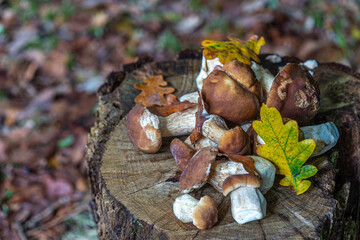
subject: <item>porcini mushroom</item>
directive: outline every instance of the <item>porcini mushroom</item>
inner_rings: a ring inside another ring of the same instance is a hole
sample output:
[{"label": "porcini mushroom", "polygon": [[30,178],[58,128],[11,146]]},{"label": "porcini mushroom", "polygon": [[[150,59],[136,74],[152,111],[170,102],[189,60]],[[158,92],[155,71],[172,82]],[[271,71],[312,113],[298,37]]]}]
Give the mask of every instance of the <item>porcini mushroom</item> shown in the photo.
[{"label": "porcini mushroom", "polygon": [[174,138],[176,139],[173,139],[170,145],[170,151],[172,154],[176,162],[177,166],[179,169],[179,170],[183,171],[190,160],[195,153],[195,150],[191,148],[186,144],[179,139],[178,138]]},{"label": "porcini mushroom", "polygon": [[[260,106],[259,95],[261,97],[260,88],[253,88],[249,89],[248,86],[256,86],[258,83],[254,74],[250,74],[252,70],[248,65],[240,63],[236,64],[230,62],[224,65],[224,68],[228,66],[227,72],[234,72],[230,77],[225,71],[214,70],[203,82],[202,93],[205,108],[208,113],[217,115],[234,124],[240,125],[241,123],[255,119],[259,114]],[[239,79],[235,79],[232,77],[246,75],[246,76]],[[236,71],[231,69],[236,65]]]},{"label": "porcini mushroom", "polygon": [[211,165],[215,160],[218,152],[216,147],[206,147],[208,148],[203,148],[197,151],[190,160],[180,176],[180,191],[184,193],[188,193],[194,189],[197,189],[203,186],[207,181],[210,171]]},{"label": "porcini mushroom", "polygon": [[146,153],[156,153],[160,149],[162,142],[162,137],[187,135],[191,133],[195,125],[195,113],[197,110],[197,106],[195,106],[180,112],[176,112],[166,117],[157,116],[141,105],[135,105],[129,113],[127,117],[127,132],[131,142],[139,150]]},{"label": "porcini mushroom", "polygon": [[319,109],[320,100],[319,99],[319,89],[312,77],[304,67],[296,64],[288,64],[281,69],[274,79],[266,104],[269,107],[275,107],[280,112],[282,117],[290,118],[298,122],[299,126],[303,126],[309,124],[310,120],[314,117]]},{"label": "porcini mushroom", "polygon": [[266,214],[266,200],[258,189],[260,186],[260,180],[258,176],[254,176],[249,174],[242,174],[238,175],[233,175],[226,178],[223,183],[223,193],[225,196],[230,192],[232,216],[239,224],[243,224],[247,222],[262,219]]},{"label": "porcini mushroom", "polygon": [[194,198],[188,194],[184,194],[184,195],[177,197],[174,202],[173,207],[173,211],[176,217],[181,221],[185,223],[193,222],[193,223],[197,228],[202,230],[211,228],[218,220],[218,213],[217,206],[214,200],[209,196],[205,196],[198,200]]},{"label": "porcini mushroom", "polygon": [[216,189],[225,195],[230,193],[232,213],[234,219],[240,224],[260,219],[266,215],[266,201],[262,194],[265,193],[272,187],[275,176],[275,167],[268,161],[260,157],[254,156],[249,156],[254,159],[255,166],[259,173],[260,173],[261,179],[257,176],[250,175],[245,169],[242,163],[236,163],[231,161],[221,162],[215,162],[211,168],[208,182]]},{"label": "porcini mushroom", "polygon": [[204,123],[202,127],[202,132],[204,136],[208,138],[212,141],[218,144],[218,148],[220,152],[227,153],[243,155],[250,153],[251,148],[250,145],[250,139],[246,132],[242,128],[238,126],[234,128],[229,130],[226,125],[223,119],[215,115],[211,115]]},{"label": "porcini mushroom", "polygon": [[262,97],[263,99],[261,85],[259,81],[257,81],[255,73],[249,65],[241,63],[241,62],[234,60],[225,64],[222,69],[228,75],[239,83],[256,96],[259,102],[262,102]]}]

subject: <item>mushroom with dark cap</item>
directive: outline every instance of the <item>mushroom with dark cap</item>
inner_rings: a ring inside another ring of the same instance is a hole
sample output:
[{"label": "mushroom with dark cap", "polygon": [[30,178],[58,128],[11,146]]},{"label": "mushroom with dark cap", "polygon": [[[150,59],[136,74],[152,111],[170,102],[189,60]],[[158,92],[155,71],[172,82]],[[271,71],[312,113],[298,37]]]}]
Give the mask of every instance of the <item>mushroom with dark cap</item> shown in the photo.
[{"label": "mushroom with dark cap", "polygon": [[[208,113],[217,115],[234,124],[240,125],[241,123],[255,119],[259,114],[260,107],[261,89],[259,83],[256,79],[250,67],[246,64],[230,62],[224,65],[226,72],[222,70],[215,70],[203,81],[202,94],[205,108]],[[239,77],[243,77],[234,79],[233,77]]]},{"label": "mushroom with dark cap", "polygon": [[308,125],[310,121],[316,114],[319,109],[320,104],[319,93],[319,89],[309,72],[299,65],[295,64],[288,64],[282,68],[276,76],[274,80],[268,97],[266,103],[267,107],[275,107],[280,112],[282,117],[290,118],[297,121],[300,126]]}]

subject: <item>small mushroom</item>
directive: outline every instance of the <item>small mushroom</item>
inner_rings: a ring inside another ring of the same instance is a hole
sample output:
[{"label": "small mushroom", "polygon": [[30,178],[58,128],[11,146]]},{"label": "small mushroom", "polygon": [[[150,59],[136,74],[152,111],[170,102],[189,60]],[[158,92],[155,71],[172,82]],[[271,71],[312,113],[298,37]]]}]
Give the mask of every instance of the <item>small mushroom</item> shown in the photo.
[{"label": "small mushroom", "polygon": [[127,132],[131,142],[139,150],[146,153],[156,153],[160,149],[162,142],[162,137],[189,135],[195,126],[195,113],[197,110],[197,106],[195,106],[180,112],[176,112],[166,117],[157,116],[141,105],[136,105],[129,113],[127,119]]},{"label": "small mushroom", "polygon": [[275,107],[281,114],[281,116],[293,119],[297,121],[300,127],[309,124],[310,120],[314,117],[319,109],[319,89],[312,77],[304,68],[296,64],[288,64],[281,69],[274,79],[266,104],[269,107]]},{"label": "small mushroom", "polygon": [[254,159],[256,169],[260,172],[261,179],[257,176],[250,175],[244,168],[243,164],[229,161],[223,162],[217,162],[213,164],[208,182],[216,189],[226,195],[230,193],[232,213],[234,219],[240,224],[260,219],[264,217],[266,213],[266,201],[262,194],[265,193],[272,187],[275,176],[275,167],[268,161],[260,157],[249,156]]},{"label": "small mushroom", "polygon": [[190,160],[195,153],[195,151],[186,144],[179,139],[178,138],[174,138],[176,139],[173,139],[170,145],[170,151],[172,154],[176,162],[177,166],[179,169],[179,170],[183,171]]},{"label": "small mushroom", "polygon": [[197,189],[203,186],[207,181],[210,171],[211,165],[215,160],[218,152],[216,147],[206,147],[208,148],[203,148],[197,151],[193,156],[186,166],[182,173],[180,177],[180,192],[187,193],[194,189]]},{"label": "small mushroom", "polygon": [[238,126],[232,129],[228,129],[225,122],[220,117],[215,115],[211,115],[204,123],[202,127],[202,132],[205,137],[218,144],[218,148],[220,152],[227,153],[243,155],[245,154],[249,154],[251,150],[250,139],[246,132],[242,128]]},{"label": "small mushroom", "polygon": [[214,200],[210,196],[205,196],[198,200],[194,198],[188,194],[184,194],[184,195],[177,197],[173,205],[173,211],[176,217],[181,221],[185,223],[193,222],[193,223],[197,228],[202,230],[211,228],[218,220],[218,213],[217,206]]},{"label": "small mushroom", "polygon": [[[255,87],[258,83],[254,74],[250,74],[252,71],[250,67],[241,63],[233,64],[233,62],[229,62],[223,66],[229,72],[233,72],[230,77],[225,71],[214,70],[203,82],[202,93],[205,108],[208,113],[217,115],[234,124],[240,125],[241,123],[255,119],[259,115],[260,105],[259,96],[261,96],[260,89]],[[238,79],[231,78],[231,76],[243,76],[242,78]],[[236,66],[236,70],[231,68]]]}]

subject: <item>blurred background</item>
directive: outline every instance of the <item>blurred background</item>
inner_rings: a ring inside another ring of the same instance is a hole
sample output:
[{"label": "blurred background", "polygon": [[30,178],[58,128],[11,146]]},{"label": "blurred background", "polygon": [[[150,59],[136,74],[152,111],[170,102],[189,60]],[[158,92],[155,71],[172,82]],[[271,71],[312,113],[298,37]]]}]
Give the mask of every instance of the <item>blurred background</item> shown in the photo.
[{"label": "blurred background", "polygon": [[96,91],[110,72],[121,70],[123,64],[133,62],[142,54],[152,54],[156,61],[171,60],[175,58],[178,51],[187,48],[199,50],[203,39],[225,40],[228,35],[245,40],[253,34],[265,37],[266,43],[261,53],[275,53],[282,55],[296,56],[302,59],[316,59],[321,62],[338,61],[360,72],[360,1],[340,0],[336,1],[314,0],[249,0],[240,2],[213,0],[164,0],[130,0],[119,3],[109,0],[0,0],[0,204],[0,239],[97,239],[96,227],[87,208],[90,200],[85,154],[88,133],[94,121],[97,104]]}]

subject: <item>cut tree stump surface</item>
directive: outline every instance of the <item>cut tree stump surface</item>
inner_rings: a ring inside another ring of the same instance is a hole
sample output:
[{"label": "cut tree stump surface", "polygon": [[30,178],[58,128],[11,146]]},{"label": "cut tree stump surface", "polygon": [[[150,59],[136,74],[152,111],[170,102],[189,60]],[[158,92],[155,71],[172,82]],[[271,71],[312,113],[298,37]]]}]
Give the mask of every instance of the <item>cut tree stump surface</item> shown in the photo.
[{"label": "cut tree stump surface", "polygon": [[[343,66],[334,64],[323,64],[315,69],[314,76],[320,87],[321,93],[321,111],[315,120],[315,124],[333,120],[340,129],[340,141],[336,148],[321,156],[309,159],[308,164],[313,164],[320,170],[312,179],[313,184],[306,193],[298,196],[291,189],[279,185],[280,177],[276,177],[274,186],[265,196],[267,203],[267,214],[264,219],[242,225],[236,224],[231,215],[230,200],[208,185],[191,194],[198,199],[205,195],[211,196],[219,206],[219,221],[212,229],[200,231],[190,223],[183,223],[174,216],[172,209],[175,198],[179,196],[178,170],[169,149],[172,138],[165,138],[159,152],[155,154],[144,154],[133,147],[126,133],[126,115],[134,105],[134,98],[141,92],[132,86],[153,75],[163,75],[165,80],[176,89],[175,95],[180,96],[197,90],[195,80],[201,65],[201,60],[196,52],[188,52],[175,61],[156,63],[150,57],[142,58],[136,63],[124,66],[124,71],[111,74],[104,85],[99,90],[99,104],[95,126],[91,130],[87,153],[92,191],[94,216],[98,226],[98,235],[102,239],[250,239],[318,239],[321,234],[324,238],[342,235],[340,223],[346,210],[351,211],[345,206],[340,206],[333,196],[337,171],[344,176],[338,181],[347,182],[350,178],[353,188],[358,188],[359,172],[359,149],[354,139],[353,129],[343,131],[349,124],[359,130],[359,114],[360,86],[359,76]],[[339,160],[354,168],[348,172],[342,167],[336,166],[336,172],[330,160],[336,152],[339,152]],[[263,64],[275,73],[278,66],[265,61],[262,55]],[[354,198],[353,193],[349,195],[347,204],[359,204]],[[297,59],[283,59],[287,61],[297,62]],[[347,149],[348,153],[343,153],[341,149]],[[359,131],[357,136],[359,141]]]}]

